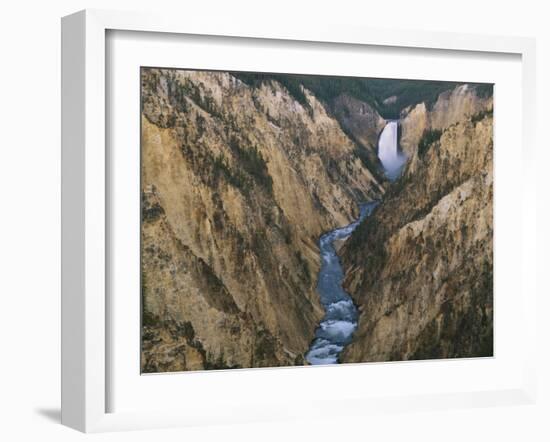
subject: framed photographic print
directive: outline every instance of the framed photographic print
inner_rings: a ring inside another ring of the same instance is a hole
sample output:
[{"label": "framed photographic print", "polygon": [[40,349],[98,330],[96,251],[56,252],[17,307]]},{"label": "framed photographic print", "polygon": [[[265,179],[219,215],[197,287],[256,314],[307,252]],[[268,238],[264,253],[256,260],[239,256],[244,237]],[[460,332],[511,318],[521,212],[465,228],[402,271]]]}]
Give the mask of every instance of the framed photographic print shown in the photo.
[{"label": "framed photographic print", "polygon": [[[533,180],[530,176],[534,93],[534,43],[530,39],[335,28],[328,33],[312,28],[292,29],[195,22],[184,26],[172,18],[86,10],[63,19],[63,366],[62,423],[84,431],[255,421],[325,415],[329,413],[352,414],[409,409],[476,406],[532,402],[535,389],[532,363],[535,293],[527,257],[534,246]],[[522,162],[521,186],[512,179]]]}]

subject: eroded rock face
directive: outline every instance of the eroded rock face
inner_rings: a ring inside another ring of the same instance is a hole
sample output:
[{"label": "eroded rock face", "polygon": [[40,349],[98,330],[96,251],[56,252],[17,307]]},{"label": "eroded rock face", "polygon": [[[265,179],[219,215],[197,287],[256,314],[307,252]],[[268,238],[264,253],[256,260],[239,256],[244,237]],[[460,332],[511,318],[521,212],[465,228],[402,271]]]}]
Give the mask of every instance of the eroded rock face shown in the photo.
[{"label": "eroded rock face", "polygon": [[[414,169],[410,165],[404,176],[388,190],[383,201],[370,218],[358,228],[341,250],[346,275],[345,286],[361,309],[358,327],[354,340],[341,355],[342,362],[383,361],[434,358],[492,356],[493,304],[492,280],[493,274],[493,124],[491,100],[474,99],[467,90],[457,88],[453,93],[442,94],[431,112],[422,104],[408,110],[403,125],[403,138],[415,155]],[[440,140],[432,143],[421,156],[413,142],[426,127],[443,129]]]},{"label": "eroded rock face", "polygon": [[301,364],[322,313],[315,287],[319,266],[317,240],[322,232],[347,223],[357,215],[356,202],[379,197],[384,190],[356,154],[356,146],[342,130],[340,125],[310,93],[306,92],[311,109],[306,110],[278,83],[272,82],[253,89],[227,73],[144,69],[142,75],[142,241],[143,306],[142,370],[148,372],[234,367],[251,367]]},{"label": "eroded rock face", "polygon": [[348,95],[344,94],[336,98],[329,108],[331,112],[338,121],[344,130],[357,144],[356,153],[361,156],[368,169],[372,171],[377,177],[383,177],[383,171],[377,155],[378,139],[383,129],[386,124],[386,120],[380,116],[378,112],[369,104]]},{"label": "eroded rock face", "polygon": [[363,146],[370,149],[376,149],[378,137],[384,127],[386,122],[372,106],[366,103],[348,95],[341,95],[334,100],[331,109],[334,114],[345,130],[346,130]]},{"label": "eroded rock face", "polygon": [[464,120],[484,110],[492,108],[493,102],[492,96],[482,98],[478,96],[475,86],[461,85],[453,89],[440,94],[435,104],[429,109],[423,101],[415,106],[410,106],[402,111],[400,120],[401,132],[400,146],[410,160],[409,173],[414,173],[418,165],[418,155],[417,150],[418,144],[425,131],[437,129],[442,130],[456,123]]}]

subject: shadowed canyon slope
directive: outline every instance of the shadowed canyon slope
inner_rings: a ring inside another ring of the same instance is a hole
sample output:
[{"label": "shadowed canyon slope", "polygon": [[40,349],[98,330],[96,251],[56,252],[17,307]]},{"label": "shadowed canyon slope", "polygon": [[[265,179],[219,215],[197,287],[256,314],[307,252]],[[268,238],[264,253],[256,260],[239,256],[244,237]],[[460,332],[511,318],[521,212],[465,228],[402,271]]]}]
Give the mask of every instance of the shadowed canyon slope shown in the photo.
[{"label": "shadowed canyon slope", "polygon": [[[319,265],[318,238],[323,232],[348,223],[358,215],[357,202],[380,198],[384,189],[366,166],[354,143],[338,121],[307,89],[302,90],[308,105],[299,102],[277,81],[267,81],[253,87],[227,73],[153,69],[142,69],[142,372],[153,372],[236,367],[258,367],[302,364],[316,327],[323,313],[315,287]],[[366,109],[359,104],[342,98],[343,106],[355,109]],[[377,131],[373,129],[358,135],[367,141]],[[379,126],[384,121],[373,111],[369,117]]]},{"label": "shadowed canyon slope", "polygon": [[341,355],[342,362],[358,362],[457,357],[491,356],[493,351],[493,209],[493,134],[492,97],[479,96],[475,88],[464,85],[442,94],[430,109],[423,103],[403,110],[401,145],[410,159],[402,177],[389,188],[382,202],[373,213],[354,233],[341,250],[346,276],[344,285],[359,306],[360,313],[357,330],[353,341]]}]

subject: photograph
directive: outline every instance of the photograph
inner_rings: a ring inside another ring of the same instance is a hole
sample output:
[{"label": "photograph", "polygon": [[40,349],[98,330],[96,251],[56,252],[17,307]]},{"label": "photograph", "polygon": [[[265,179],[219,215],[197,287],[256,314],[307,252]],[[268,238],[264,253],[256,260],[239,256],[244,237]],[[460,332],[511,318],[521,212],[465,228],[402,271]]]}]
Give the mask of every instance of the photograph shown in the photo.
[{"label": "photograph", "polygon": [[0,442],[172,442],[322,442],[375,440],[382,442],[550,442],[550,352],[546,351],[550,337],[550,279],[546,276],[550,255],[550,151],[544,135],[550,116],[550,28],[544,2],[419,1],[361,2],[210,0],[194,2],[116,0],[58,1],[5,1],[2,15],[2,172],[2,349]]},{"label": "photograph", "polygon": [[402,79],[259,72],[201,70],[142,66],[140,70],[140,254],[141,290],[140,370],[142,374],[195,371],[462,358],[493,358],[493,84],[425,79]]}]

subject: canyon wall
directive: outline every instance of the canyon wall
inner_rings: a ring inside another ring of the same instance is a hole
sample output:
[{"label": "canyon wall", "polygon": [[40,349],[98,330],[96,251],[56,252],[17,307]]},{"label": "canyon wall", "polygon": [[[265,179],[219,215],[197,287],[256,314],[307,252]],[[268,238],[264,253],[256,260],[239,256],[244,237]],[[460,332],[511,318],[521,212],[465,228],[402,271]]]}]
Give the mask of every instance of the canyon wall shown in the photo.
[{"label": "canyon wall", "polygon": [[370,104],[353,97],[347,94],[342,94],[334,99],[329,105],[329,109],[331,113],[338,121],[345,132],[356,144],[356,153],[360,156],[367,167],[374,173],[376,177],[382,177],[383,173],[377,156],[378,138],[383,129],[386,124],[386,120],[380,116],[378,112]]},{"label": "canyon wall", "polygon": [[368,219],[358,228],[340,251],[346,273],[345,286],[359,307],[360,315],[354,340],[341,355],[342,362],[382,361],[434,358],[490,356],[493,351],[493,295],[492,288],[493,266],[493,131],[492,98],[478,96],[474,87],[460,86],[441,95],[431,110],[423,103],[407,109],[403,112],[401,144],[411,159],[403,176],[389,188],[382,202]]},{"label": "canyon wall", "polygon": [[426,131],[435,130],[442,130],[452,125],[484,110],[492,108],[493,102],[492,94],[487,96],[479,93],[476,86],[465,84],[439,94],[438,98],[432,107],[423,102],[409,106],[401,111],[400,126],[401,131],[400,146],[409,159],[408,174],[414,173],[419,165],[417,149],[419,142]]},{"label": "canyon wall", "polygon": [[319,264],[317,241],[321,233],[349,222],[358,214],[356,202],[380,198],[384,190],[357,153],[357,146],[343,130],[341,125],[312,94],[304,90],[309,105],[307,109],[292,97],[284,87],[273,80],[252,88],[228,73],[153,69],[142,69],[142,368],[144,372],[301,364],[323,312],[315,288]]}]

